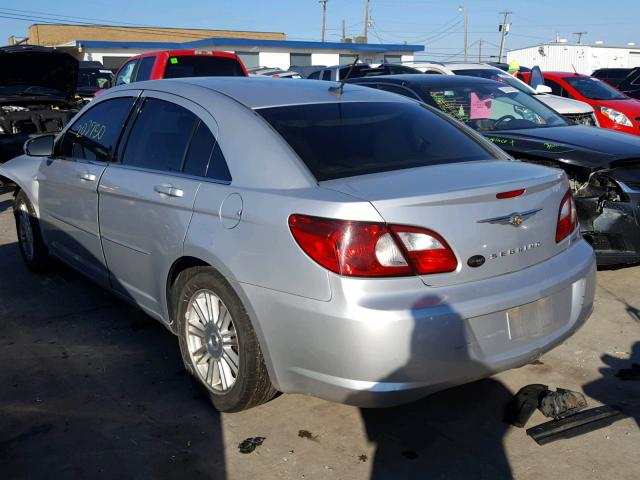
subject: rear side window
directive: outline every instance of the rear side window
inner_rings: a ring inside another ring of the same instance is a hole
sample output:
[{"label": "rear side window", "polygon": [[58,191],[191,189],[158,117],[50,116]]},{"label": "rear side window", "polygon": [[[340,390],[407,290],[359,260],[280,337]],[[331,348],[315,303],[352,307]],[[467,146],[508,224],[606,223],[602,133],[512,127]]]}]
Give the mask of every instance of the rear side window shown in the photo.
[{"label": "rear side window", "polygon": [[206,125],[200,121],[197,126],[190,143],[190,145],[184,162],[183,173],[196,176],[205,176],[206,174],[215,141],[214,136]]},{"label": "rear side window", "polygon": [[151,74],[154,63],[156,57],[151,56],[149,57],[145,57],[141,59],[136,76],[136,81],[142,81],[151,79]]},{"label": "rear side window", "polygon": [[200,77],[207,76],[246,76],[240,64],[235,58],[221,57],[209,55],[198,55],[196,56],[178,56],[170,57],[166,65],[164,78]]},{"label": "rear side window", "polygon": [[316,71],[314,72],[313,72],[306,78],[311,79],[319,79],[321,71]]},{"label": "rear side window", "polygon": [[289,144],[311,171],[318,181],[438,164],[471,161],[494,158],[490,151],[459,128],[421,104],[410,102],[337,102],[331,103],[268,108],[257,110]]},{"label": "rear side window", "polygon": [[330,81],[332,78],[332,74],[331,70],[324,70],[322,76],[322,80]]},{"label": "rear side window", "polygon": [[73,123],[64,135],[57,154],[63,157],[106,162],[112,160],[118,138],[135,100],[133,97],[123,97],[104,101],[97,104],[86,112]]},{"label": "rear side window", "polygon": [[183,160],[190,140],[199,119],[192,113],[186,109],[170,102],[147,97],[129,135],[122,163],[129,165],[139,167],[171,172],[181,172]]}]

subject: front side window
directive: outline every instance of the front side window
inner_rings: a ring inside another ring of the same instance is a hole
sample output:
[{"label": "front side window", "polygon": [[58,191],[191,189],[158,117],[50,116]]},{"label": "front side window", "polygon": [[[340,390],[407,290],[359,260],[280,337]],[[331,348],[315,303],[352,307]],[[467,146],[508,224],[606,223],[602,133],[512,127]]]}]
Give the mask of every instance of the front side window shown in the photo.
[{"label": "front side window", "polygon": [[138,60],[134,60],[125,64],[119,72],[116,81],[116,85],[119,85],[131,83],[134,70]]},{"label": "front side window", "polygon": [[156,57],[151,56],[149,57],[145,57],[140,60],[140,64],[136,76],[136,81],[143,81],[151,79],[151,74]]},{"label": "front side window", "polygon": [[604,82],[595,78],[589,77],[575,76],[577,77],[567,77],[563,79],[584,97],[593,100],[611,100],[626,99],[627,97]]},{"label": "front side window", "polygon": [[341,102],[266,108],[256,110],[283,138],[299,156],[318,181],[438,164],[482,160],[496,157],[478,141],[424,105],[412,102],[401,101],[397,102]]},{"label": "front side window", "polygon": [[323,73],[322,79],[326,81],[328,81],[332,80],[331,70],[325,70]]},{"label": "front side window", "polygon": [[566,91],[561,85],[556,82],[548,78],[544,81],[546,86],[550,87],[553,95],[568,97],[568,93]]},{"label": "front side window", "polygon": [[106,162],[112,160],[118,138],[130,111],[135,101],[134,97],[123,97],[103,101],[95,105],[74,122],[65,133],[58,150],[57,155],[63,157]]},{"label": "front side window", "polygon": [[187,109],[173,103],[153,98],[147,98],[144,103],[140,112],[137,117],[129,135],[123,157],[124,164],[138,167],[171,172],[181,172],[183,163],[189,142],[199,119]]},{"label": "front side window", "polygon": [[479,131],[511,130],[555,126],[566,126],[567,124],[563,118],[540,102],[530,96],[510,86],[501,86],[497,84],[480,84],[476,85],[453,86],[448,88],[424,87],[425,101],[430,104]]},{"label": "front side window", "polygon": [[246,76],[244,71],[241,65],[236,58],[224,57],[202,54],[204,55],[186,56],[173,56],[169,58],[165,70],[164,78],[202,77],[215,76]]}]

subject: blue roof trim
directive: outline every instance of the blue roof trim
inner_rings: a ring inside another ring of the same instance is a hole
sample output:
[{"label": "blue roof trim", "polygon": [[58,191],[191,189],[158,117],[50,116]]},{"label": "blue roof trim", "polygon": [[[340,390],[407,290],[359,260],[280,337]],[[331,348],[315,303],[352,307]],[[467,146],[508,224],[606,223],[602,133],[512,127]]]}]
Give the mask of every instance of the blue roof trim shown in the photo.
[{"label": "blue roof trim", "polygon": [[89,48],[109,48],[132,49],[146,48],[155,49],[189,49],[218,46],[261,47],[307,49],[315,49],[346,50],[360,52],[374,52],[379,53],[391,51],[424,51],[424,45],[392,44],[367,44],[351,43],[272,40],[222,38],[211,38],[189,42],[180,43],[172,42],[128,42],[106,41],[93,41],[77,40],[75,46]]}]

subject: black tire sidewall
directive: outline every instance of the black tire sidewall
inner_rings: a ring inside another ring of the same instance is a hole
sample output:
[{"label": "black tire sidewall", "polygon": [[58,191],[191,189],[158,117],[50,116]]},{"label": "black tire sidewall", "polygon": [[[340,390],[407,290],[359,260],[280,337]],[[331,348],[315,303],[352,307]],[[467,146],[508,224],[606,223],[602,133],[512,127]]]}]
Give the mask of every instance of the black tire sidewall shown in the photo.
[{"label": "black tire sidewall", "polygon": [[[47,269],[50,258],[48,250],[45,245],[41,235],[40,227],[34,207],[25,193],[21,190],[16,196],[14,206],[14,215],[16,223],[16,232],[18,236],[18,240],[20,253],[28,269],[34,272],[41,272]],[[33,239],[33,257],[29,258],[25,253],[19,234],[19,211],[22,204],[26,205],[29,214],[29,218]]]},{"label": "black tire sidewall", "polygon": [[[255,383],[253,379],[260,368],[261,356],[256,336],[248,315],[239,298],[227,281],[213,269],[204,267],[197,267],[179,275],[173,290],[177,294],[176,317],[176,329],[178,336],[182,358],[187,371],[196,378],[207,392],[213,404],[219,411],[228,412],[243,410],[251,404],[254,395]],[[190,300],[196,292],[205,289],[214,292],[223,302],[231,314],[236,331],[239,348],[239,369],[235,383],[229,391],[224,393],[215,392],[207,386],[199,376],[189,356],[186,335],[186,315]]]}]

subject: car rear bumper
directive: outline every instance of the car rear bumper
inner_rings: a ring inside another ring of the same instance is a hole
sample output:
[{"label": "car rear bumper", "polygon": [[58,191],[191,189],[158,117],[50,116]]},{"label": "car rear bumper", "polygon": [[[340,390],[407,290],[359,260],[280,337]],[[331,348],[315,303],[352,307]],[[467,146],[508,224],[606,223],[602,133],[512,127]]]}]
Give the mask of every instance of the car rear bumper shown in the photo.
[{"label": "car rear bumper", "polygon": [[283,392],[309,394],[334,401],[366,407],[390,406],[415,400],[434,392],[528,363],[563,341],[584,323],[592,311],[595,288],[595,260],[591,247],[581,239],[560,254],[542,263],[520,271],[480,281],[445,287],[427,287],[417,278],[366,280],[331,276],[332,299],[326,303],[246,284],[237,285],[254,319],[273,383]]}]

